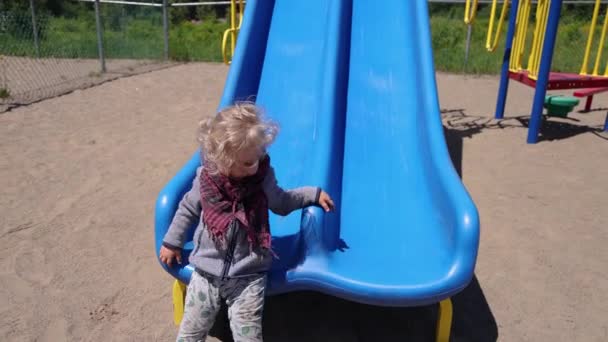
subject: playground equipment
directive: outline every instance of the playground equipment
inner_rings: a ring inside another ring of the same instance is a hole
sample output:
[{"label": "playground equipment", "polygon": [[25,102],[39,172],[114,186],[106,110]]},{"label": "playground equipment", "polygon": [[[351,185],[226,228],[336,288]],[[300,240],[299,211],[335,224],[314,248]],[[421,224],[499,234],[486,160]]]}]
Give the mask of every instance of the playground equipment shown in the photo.
[{"label": "playground equipment", "polygon": [[[223,61],[226,65],[230,65],[232,57],[234,54],[236,43],[241,26],[244,10],[244,5],[243,0],[231,0],[230,11],[230,28],[224,31],[222,42],[222,53]],[[228,51],[228,41],[230,41],[230,51]]]},{"label": "playground equipment", "polygon": [[573,110],[575,106],[579,104],[579,100],[575,98],[557,95],[558,96],[551,95],[547,95],[545,98],[544,106],[547,110],[547,115],[551,116],[560,117],[565,117]]},{"label": "playground equipment", "polygon": [[[593,42],[594,34],[597,23],[600,8],[598,0],[596,0],[590,31],[587,42],[583,64],[580,73],[582,75],[588,75],[588,64]],[[603,48],[605,42],[606,32],[608,28],[608,6],[607,6],[601,33],[601,35],[598,46],[592,76],[598,76]],[[587,98],[584,111],[590,111],[594,95],[603,92],[608,91],[608,87],[601,87],[597,88],[589,88],[575,91],[574,96]],[[602,76],[607,77],[608,75],[608,63],[607,63],[604,72]],[[608,114],[607,116],[604,130],[608,130]]]},{"label": "playground equipment", "polygon": [[497,0],[494,0],[491,9],[491,13],[486,42],[486,49],[490,52],[494,52],[496,49],[501,36],[503,24],[509,9],[509,0],[504,0],[501,12],[496,29],[494,30],[495,25],[494,23],[496,18]]},{"label": "playground equipment", "polygon": [[[437,341],[448,341],[452,314],[451,297],[466,287],[473,275],[479,240],[479,222],[476,208],[453,167],[446,146],[440,115],[433,62],[427,0],[386,0],[380,7],[376,2],[360,0],[329,1],[249,0],[219,108],[226,106],[237,100],[254,98],[281,126],[281,133],[269,152],[281,185],[287,188],[308,184],[322,186],[335,199],[336,212],[327,214],[317,207],[309,207],[283,218],[271,215],[273,248],[280,258],[272,264],[267,291],[268,295],[301,290],[313,290],[360,303],[384,306],[415,306],[439,303]],[[181,197],[189,188],[200,161],[199,152],[195,154],[158,195],[155,214],[155,236],[157,254]],[[175,322],[181,321],[185,289],[194,269],[185,263],[164,269],[177,279],[174,286]],[[183,251],[185,261],[193,244],[187,243]],[[387,40],[401,43],[386,45]]]},{"label": "playground equipment", "polygon": [[[608,90],[608,65],[604,74],[599,75],[599,68],[602,61],[602,51],[608,25],[608,10],[604,22],[600,39],[598,46],[593,71],[589,73],[589,61],[594,40],[594,34],[598,20],[601,4],[600,0],[596,0],[591,26],[588,38],[581,70],[579,74],[569,73],[559,73],[550,71],[559,19],[561,11],[562,0],[538,0],[535,15],[536,24],[526,67],[523,61],[527,46],[526,40],[532,8],[532,0],[505,0],[498,24],[494,23],[497,6],[497,0],[493,0],[486,44],[487,51],[494,51],[500,38],[501,28],[510,4],[511,8],[509,19],[503,63],[495,115],[497,119],[503,119],[509,82],[509,78],[535,88],[535,93],[527,139],[528,143],[537,143],[542,117],[543,106],[553,107],[545,103],[547,90],[570,89],[580,89],[573,94],[578,97],[587,97],[585,110],[590,110],[593,95]],[[608,115],[603,129],[608,131]],[[549,115],[556,112],[552,110]],[[499,26],[494,30],[495,25]]]}]

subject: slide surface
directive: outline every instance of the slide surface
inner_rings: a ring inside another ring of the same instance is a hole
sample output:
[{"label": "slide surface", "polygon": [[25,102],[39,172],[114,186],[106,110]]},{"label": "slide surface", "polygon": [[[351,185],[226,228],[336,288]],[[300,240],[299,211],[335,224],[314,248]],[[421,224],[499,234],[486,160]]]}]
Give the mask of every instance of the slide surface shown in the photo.
[{"label": "slide surface", "polygon": [[[271,216],[273,247],[280,258],[273,265],[269,285],[270,294],[299,290],[315,290],[362,303],[393,306],[412,306],[437,302],[463,290],[473,275],[478,246],[479,226],[477,211],[453,167],[445,144],[437,97],[426,0],[389,0],[378,6],[376,2],[361,0],[328,1],[324,0],[295,1],[283,0],[271,1],[249,0],[234,58],[219,107],[244,99],[255,100],[281,127],[280,135],[269,152],[281,186],[288,188],[304,185],[320,185],[336,199],[336,213],[326,214],[314,206],[284,217]],[[181,196],[189,187],[200,158],[196,154],[161,192],[157,202],[156,221],[157,250]],[[166,270],[186,283],[192,269],[187,267]]]}]

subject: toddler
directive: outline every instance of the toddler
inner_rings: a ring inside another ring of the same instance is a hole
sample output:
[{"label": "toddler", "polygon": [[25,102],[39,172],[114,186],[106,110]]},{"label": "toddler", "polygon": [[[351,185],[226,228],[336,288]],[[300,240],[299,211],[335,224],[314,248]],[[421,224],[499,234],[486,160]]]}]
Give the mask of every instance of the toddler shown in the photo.
[{"label": "toddler", "polygon": [[334,204],[329,195],[318,187],[302,187],[286,191],[279,187],[266,150],[278,132],[277,126],[272,122],[263,118],[259,109],[251,103],[238,103],[221,111],[212,118],[201,122],[199,135],[203,164],[197,170],[191,189],[184,195],[164,239],[160,252],[160,260],[170,266],[175,262],[181,263],[181,249],[188,231],[198,221],[193,239],[194,247],[189,259],[194,269],[187,291],[184,315],[179,330],[177,342],[204,341],[214,322],[222,301],[227,303],[231,330],[235,341],[262,341],[262,318],[266,281],[266,273],[270,268],[273,256],[268,215],[268,209],[279,215],[286,215],[295,210],[312,205],[319,205],[326,211],[333,210]]}]

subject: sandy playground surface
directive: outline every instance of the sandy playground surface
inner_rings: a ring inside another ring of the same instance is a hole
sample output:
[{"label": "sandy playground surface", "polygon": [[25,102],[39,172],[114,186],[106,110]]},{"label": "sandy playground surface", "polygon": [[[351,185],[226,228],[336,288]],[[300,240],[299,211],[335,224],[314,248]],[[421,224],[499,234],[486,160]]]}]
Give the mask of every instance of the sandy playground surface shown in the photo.
[{"label": "sandy playground surface", "polygon": [[[202,113],[212,113],[219,99],[228,67],[216,64],[189,64],[126,78],[0,114],[0,341],[171,341],[175,336],[170,289],[172,280],[156,263],[153,246],[153,208],[158,191],[195,150],[195,124]],[[498,82],[496,77],[468,77],[438,74],[438,84],[447,137],[458,168],[479,209],[483,229],[475,279],[465,291],[454,298],[455,316],[452,341],[608,341],[608,211],[608,135],[594,131],[602,126],[608,102],[608,96],[598,96],[594,104],[605,109],[574,116],[575,120],[546,126],[549,139],[536,145],[525,145],[525,120],[514,118],[528,114],[533,91],[513,83],[507,111],[509,118],[498,124],[492,120]],[[392,309],[365,306],[314,293],[294,293],[268,299],[265,320],[266,341],[432,341],[436,308]]]}]

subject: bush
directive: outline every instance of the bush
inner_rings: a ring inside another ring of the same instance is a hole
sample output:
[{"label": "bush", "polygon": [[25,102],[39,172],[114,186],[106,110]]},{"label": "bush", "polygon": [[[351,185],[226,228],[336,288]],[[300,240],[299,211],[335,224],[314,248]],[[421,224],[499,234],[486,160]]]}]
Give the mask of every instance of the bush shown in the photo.
[{"label": "bush", "polygon": [[179,61],[222,61],[221,44],[223,33],[228,27],[228,23],[224,23],[214,20],[206,20],[201,23],[182,22],[181,24],[171,29],[170,36],[170,58]]}]

